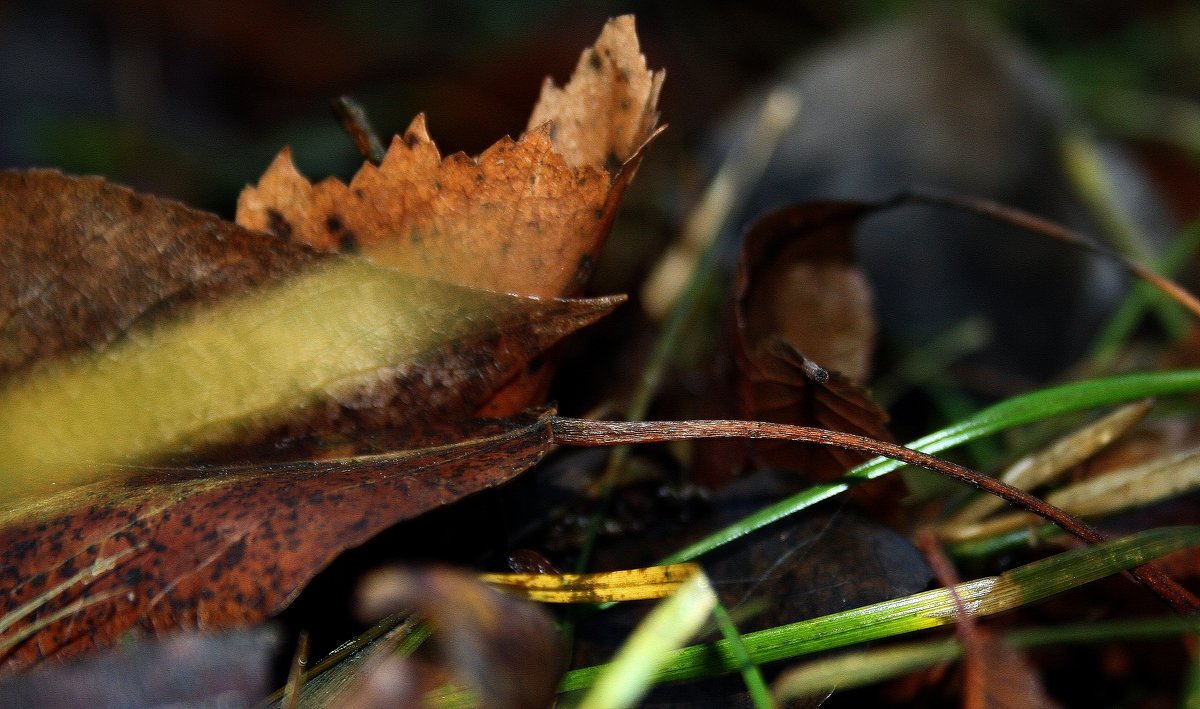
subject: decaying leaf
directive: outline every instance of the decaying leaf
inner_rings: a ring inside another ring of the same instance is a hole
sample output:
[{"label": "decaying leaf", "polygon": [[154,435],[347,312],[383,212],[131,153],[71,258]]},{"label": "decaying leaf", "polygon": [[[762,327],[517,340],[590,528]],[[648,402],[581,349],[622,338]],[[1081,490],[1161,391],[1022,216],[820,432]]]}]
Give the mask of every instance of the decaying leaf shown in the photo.
[{"label": "decaying leaf", "polygon": [[875,326],[870,285],[855,262],[851,228],[870,208],[864,205],[812,204],[780,210],[757,221],[745,238],[735,286],[739,334],[750,349],[776,337],[826,369],[838,372],[853,382],[864,382],[869,378],[871,354],[875,343]]},{"label": "decaying leaf", "polygon": [[354,259],[334,258],[258,292],[193,311],[185,317],[140,330],[102,350],[28,369],[0,389],[0,458],[5,464],[0,493],[13,494],[85,478],[105,465],[154,460],[168,450],[178,455],[223,442],[257,440],[279,430],[302,433],[335,425],[371,428],[386,424],[412,430],[437,419],[462,420],[485,397],[561,336],[607,311],[611,301],[522,298],[416,279]]},{"label": "decaying leaf", "polygon": [[[313,184],[297,171],[286,148],[254,187],[245,188],[238,202],[237,223],[329,251],[357,250],[375,261],[420,276],[493,291],[539,296],[568,296],[580,293],[589,280],[625,189],[639,166],[643,149],[656,134],[657,102],[665,72],[648,70],[640,51],[632,15],[609,20],[594,46],[584,51],[570,82],[561,90],[548,77],[525,132],[516,142],[506,137],[473,159],[460,152],[443,158],[427,132],[423,115],[416,118],[402,136],[396,136],[379,167],[366,162],[348,185],[332,177]],[[502,417],[543,402],[554,367],[539,359],[534,368],[514,378],[479,407],[480,415]]]},{"label": "decaying leaf", "polygon": [[191,302],[209,303],[294,272],[314,259],[311,249],[265,237],[167,199],[143,195],[94,177],[71,177],[48,169],[23,172],[0,172],[0,295],[0,376],[24,367],[32,362],[88,348],[100,348],[176,306]]},{"label": "decaying leaf", "polygon": [[494,291],[546,296],[574,295],[585,285],[607,234],[621,195],[639,164],[642,148],[653,135],[663,72],[649,72],[639,49],[631,15],[609,21],[594,47],[585,51],[570,83],[561,90],[548,79],[527,132],[516,141],[505,138],[474,158],[458,153],[442,158],[419,115],[402,136],[395,137],[380,167],[366,163],[348,185],[330,177],[314,185],[298,172],[285,148],[254,187],[246,188],[239,199],[237,223],[326,250],[360,250],[372,259],[416,275]]},{"label": "decaying leaf", "polygon": [[0,656],[6,669],[24,668],[47,658],[65,659],[93,647],[111,645],[118,637],[157,634],[173,628],[209,630],[253,624],[284,608],[307,581],[345,548],[360,544],[384,528],[509,479],[538,461],[548,448],[549,424],[541,417],[505,424],[488,435],[436,448],[352,459],[268,466],[145,471],[130,481],[107,480],[73,489],[0,515],[0,549],[4,555],[0,584]]},{"label": "decaying leaf", "polygon": [[337,704],[370,707],[398,706],[397,700],[422,697],[437,686],[429,686],[431,678],[446,677],[474,700],[472,705],[492,709],[539,709],[550,705],[556,684],[564,669],[561,646],[552,619],[541,607],[492,590],[468,573],[444,567],[383,569],[366,578],[360,592],[360,615],[372,619],[403,610],[413,610],[430,623],[438,652],[437,667],[418,673],[406,672],[403,664],[387,661],[363,672],[364,681],[346,697],[339,698]]},{"label": "decaying leaf", "polygon": [[[858,219],[875,208],[871,205],[850,203],[816,203],[780,210],[759,221],[746,236],[734,289],[734,343],[739,385],[739,413],[743,418],[822,427],[890,441],[885,414],[859,385],[868,375],[875,334],[869,287],[853,260],[852,231]],[[754,445],[755,455],[771,463],[799,470],[819,480],[828,480],[867,458],[862,454],[820,446],[772,443]]]},{"label": "decaying leaf", "polygon": [[[10,276],[0,286],[0,464],[18,474],[2,492],[70,481],[74,467],[112,476],[41,499],[12,502],[1,513],[0,658],[9,670],[111,644],[122,635],[151,635],[171,629],[240,627],[279,612],[334,555],[393,524],[510,478],[544,455],[549,435],[545,420],[513,419],[502,432],[476,436],[463,423],[479,410],[507,415],[536,403],[551,371],[535,358],[569,332],[607,313],[620,299],[565,300],[558,296],[582,290],[646,142],[653,137],[662,72],[648,72],[629,18],[611,21],[564,90],[548,84],[525,136],[502,140],[475,160],[458,153],[443,160],[418,118],[377,168],[366,165],[349,186],[330,180],[313,186],[296,173],[285,154],[240,201],[239,225],[97,180],[43,171],[0,174],[0,264]],[[190,455],[213,443],[238,443],[347,427],[359,432],[387,423],[427,441],[417,428],[455,429],[455,445],[371,457],[243,467],[168,468],[154,462],[168,454]]]}]

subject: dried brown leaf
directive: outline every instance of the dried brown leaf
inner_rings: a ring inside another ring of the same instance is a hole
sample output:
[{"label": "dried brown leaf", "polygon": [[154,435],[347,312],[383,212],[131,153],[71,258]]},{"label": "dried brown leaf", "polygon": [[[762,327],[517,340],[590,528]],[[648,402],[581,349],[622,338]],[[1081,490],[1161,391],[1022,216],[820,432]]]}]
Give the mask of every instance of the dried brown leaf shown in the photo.
[{"label": "dried brown leaf", "polygon": [[386,527],[510,479],[538,461],[548,449],[549,427],[544,417],[506,424],[500,432],[435,448],[354,459],[259,466],[147,471],[129,482],[105,481],[73,489],[0,515],[0,614],[0,657],[6,670],[27,667],[48,658],[65,659],[95,647],[111,646],[119,637],[155,635],[176,628],[213,630],[254,624],[284,608],[311,578],[345,548],[358,545]]},{"label": "dried brown leaf", "polygon": [[[887,417],[859,384],[867,375],[875,331],[868,285],[853,260],[852,232],[858,220],[876,208],[872,205],[853,203],[815,203],[780,210],[759,221],[747,235],[737,274],[734,295],[734,355],[738,367],[739,413],[743,418],[822,427],[890,441],[885,425]],[[828,480],[868,457],[862,454],[799,444],[754,445],[755,455],[772,464],[796,469],[819,480]]]},{"label": "dried brown leaf", "polygon": [[0,374],[17,370],[35,361],[86,348],[100,348],[127,333],[129,329],[187,302],[209,303],[298,270],[314,259],[311,249],[260,235],[170,200],[140,194],[95,177],[71,177],[49,169],[24,172],[0,172],[0,267],[5,275],[0,281]]},{"label": "dried brown leaf", "polygon": [[978,676],[971,678],[967,683],[969,688],[963,704],[965,709],[1056,709],[1059,705],[1049,698],[1037,673],[1022,653],[994,634],[979,631],[977,645],[980,656],[975,663],[971,663],[978,672]]},{"label": "dried brown leaf", "polygon": [[649,72],[645,58],[641,55],[632,14],[612,18],[605,26],[593,47],[584,50],[569,83],[563,88],[558,88],[549,76],[544,82],[541,94],[528,122],[528,129],[533,130],[547,123],[551,123],[554,148],[573,166],[605,166],[613,173],[617,165],[626,172],[644,144],[654,133],[658,118],[657,103],[665,75],[664,70]]},{"label": "dried brown leaf", "polygon": [[222,222],[216,217],[98,180],[41,171],[0,175],[0,217],[10,218],[0,236],[11,247],[0,255],[12,275],[0,288],[7,318],[0,342],[9,377],[0,381],[0,496],[91,478],[103,465],[150,462],[169,454],[319,431],[403,426],[412,429],[435,422],[468,420],[475,409],[562,337],[610,311],[621,299],[539,299],[483,291],[407,276],[351,258],[315,255],[309,248]]},{"label": "dried brown leaf", "polygon": [[[640,51],[632,15],[609,20],[594,46],[584,51],[570,83],[560,89],[547,79],[526,131],[518,140],[504,138],[473,159],[460,152],[443,158],[427,132],[423,115],[416,118],[402,136],[396,136],[379,167],[366,162],[348,185],[332,177],[312,184],[296,170],[288,150],[282,151],[255,186],[246,188],[238,199],[237,223],[329,251],[358,250],[375,261],[416,275],[487,290],[538,296],[571,296],[581,292],[589,280],[625,190],[640,163],[642,151],[656,133],[657,102],[665,72],[650,72]],[[518,375],[479,407],[480,415],[502,417],[542,402],[555,367],[541,359],[532,370]]]},{"label": "dried brown leaf", "polygon": [[609,21],[595,47],[585,51],[573,79],[564,90],[547,83],[527,132],[516,141],[504,138],[474,159],[458,152],[443,159],[427,132],[423,116],[418,116],[403,135],[395,137],[380,167],[365,163],[348,185],[331,177],[314,185],[298,173],[286,148],[275,160],[255,187],[246,187],[239,199],[237,223],[326,250],[359,249],[370,258],[413,274],[489,290],[544,296],[574,295],[585,285],[610,227],[619,199],[638,164],[641,148],[652,135],[657,116],[655,108],[663,73],[649,73],[639,50],[631,16]]}]

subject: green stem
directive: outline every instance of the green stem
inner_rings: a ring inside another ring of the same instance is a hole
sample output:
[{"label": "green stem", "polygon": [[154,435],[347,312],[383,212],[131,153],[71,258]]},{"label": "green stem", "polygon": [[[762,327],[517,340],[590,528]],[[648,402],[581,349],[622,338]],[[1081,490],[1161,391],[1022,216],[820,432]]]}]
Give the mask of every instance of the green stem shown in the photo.
[{"label": "green stem", "polygon": [[[958,584],[954,590],[976,617],[990,615],[1034,602],[1118,572],[1132,568],[1175,551],[1200,544],[1200,527],[1158,528],[1098,545],[1072,550],[1013,569],[997,577],[988,577]],[[742,639],[752,660],[762,664],[954,623],[959,615],[948,589],[940,589],[743,635]],[[681,648],[654,676],[658,682],[687,680],[727,673],[740,668],[728,641]],[[576,669],[566,674],[559,686],[560,693],[588,688],[602,669],[603,665]]]},{"label": "green stem", "polygon": [[[905,447],[932,454],[1013,427],[1072,412],[1122,403],[1152,396],[1163,396],[1200,391],[1200,370],[1180,370],[1165,372],[1129,374],[1074,383],[1041,390],[1013,398],[984,409],[962,421],[910,443]],[[849,471],[838,481],[818,485],[767,507],[686,547],[662,560],[664,564],[692,560],[764,527],[848,490],[852,486],[890,473],[904,464],[890,459],[875,458]]]},{"label": "green stem", "polygon": [[[1144,316],[1152,303],[1167,302],[1160,292],[1147,283],[1140,281],[1134,284],[1132,291],[1113,314],[1105,328],[1097,337],[1088,360],[1093,368],[1102,369],[1111,365],[1135,328]],[[1167,248],[1156,264],[1157,270],[1167,277],[1175,277],[1191,258],[1200,248],[1200,220],[1186,227]],[[1167,307],[1175,307],[1174,303],[1168,303]]]},{"label": "green stem", "polygon": [[762,675],[759,667],[752,657],[731,617],[723,604],[718,601],[714,606],[712,613],[725,639],[728,643],[733,659],[737,663],[755,709],[774,709],[776,705]]}]

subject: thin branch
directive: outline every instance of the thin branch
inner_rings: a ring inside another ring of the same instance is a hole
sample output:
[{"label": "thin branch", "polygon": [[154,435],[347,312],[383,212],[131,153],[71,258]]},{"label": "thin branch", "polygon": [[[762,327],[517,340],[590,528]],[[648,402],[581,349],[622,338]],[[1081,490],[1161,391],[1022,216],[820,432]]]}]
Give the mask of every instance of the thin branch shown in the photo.
[{"label": "thin branch", "polygon": [[[1028,493],[964,467],[906,447],[852,434],[817,428],[774,423],[727,420],[701,421],[609,422],[556,417],[550,418],[553,443],[583,446],[602,446],[665,442],[710,438],[738,438],[767,439],[814,443],[875,454],[927,469],[1001,497],[1011,504],[1040,516],[1088,543],[1105,541],[1105,536],[1092,526]],[[1191,615],[1200,612],[1200,599],[1158,570],[1148,566],[1140,566],[1129,572],[1177,612]]]},{"label": "thin branch", "polygon": [[335,116],[351,139],[362,156],[377,167],[385,157],[385,149],[378,135],[372,126],[364,109],[359,103],[349,96],[343,95],[331,101],[331,107]]},{"label": "thin branch", "polygon": [[890,202],[896,204],[918,203],[945,206],[977,214],[984,217],[1052,238],[1091,252],[1120,264],[1131,273],[1159,290],[1188,310],[1194,316],[1200,319],[1200,299],[1172,280],[1120,253],[1086,238],[1075,232],[1060,225],[1027,212],[986,199],[956,195],[927,188],[913,188],[898,195]]}]

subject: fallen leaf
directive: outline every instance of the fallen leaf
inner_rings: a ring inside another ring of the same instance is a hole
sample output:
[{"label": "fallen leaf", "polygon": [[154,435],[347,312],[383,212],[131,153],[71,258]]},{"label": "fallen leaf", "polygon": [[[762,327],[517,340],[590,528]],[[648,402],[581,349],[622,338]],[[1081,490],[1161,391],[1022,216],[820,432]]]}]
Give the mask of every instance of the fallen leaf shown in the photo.
[{"label": "fallen leaf", "polygon": [[488,290],[544,296],[563,296],[578,293],[588,280],[624,190],[640,162],[641,150],[654,133],[657,100],[664,73],[648,71],[639,50],[632,15],[609,21],[593,48],[585,51],[570,83],[561,90],[548,79],[526,133],[516,141],[504,138],[473,159],[459,152],[443,159],[427,132],[424,117],[419,115],[402,135],[395,137],[381,165],[364,164],[348,185],[332,177],[313,185],[297,171],[287,149],[280,153],[255,187],[247,187],[238,200],[237,223],[326,250],[358,250],[374,260],[417,275]]},{"label": "fallen leaf", "polygon": [[[394,138],[380,166],[365,163],[348,185],[332,177],[313,184],[298,172],[287,148],[278,155],[255,187],[247,187],[239,198],[236,220],[240,224],[329,251],[358,251],[378,262],[420,276],[493,291],[539,296],[568,296],[580,293],[590,279],[624,191],[636,172],[645,146],[656,135],[657,103],[665,72],[650,72],[640,51],[632,15],[610,19],[594,46],[584,51],[569,83],[561,90],[548,77],[525,132],[516,142],[506,137],[474,158],[459,152],[443,158],[428,134],[423,116],[418,116],[403,134]],[[544,400],[555,366],[540,359],[478,407],[480,416],[504,417]]]},{"label": "fallen leaf", "polygon": [[[808,203],[780,209],[758,220],[745,235],[734,283],[731,333],[732,371],[721,371],[715,386],[730,389],[726,398],[736,400],[735,412],[705,411],[706,416],[717,419],[731,414],[744,419],[820,427],[892,441],[886,428],[887,416],[860,384],[867,379],[875,340],[875,325],[869,284],[854,262],[853,233],[859,220],[879,209],[880,204],[848,202]],[[719,487],[751,457],[759,462],[803,473],[811,481],[831,480],[871,456],[830,447],[768,441],[714,441],[699,443],[699,478]],[[851,495],[870,505],[891,505],[903,492],[897,479],[857,488]]]},{"label": "fallen leaf", "polygon": [[[746,237],[734,287],[734,355],[737,366],[739,416],[748,419],[821,427],[890,441],[885,413],[859,384],[867,378],[875,333],[869,284],[854,262],[852,232],[858,220],[878,207],[863,203],[814,203],[780,210],[755,223]],[[771,464],[800,471],[816,480],[830,480],[870,456],[825,446],[755,442],[754,456]],[[876,493],[890,498],[895,489]]]},{"label": "fallen leaf", "polygon": [[871,354],[875,343],[875,327],[871,289],[864,274],[855,263],[852,230],[858,220],[874,209],[874,205],[847,203],[816,203],[781,209],[755,222],[745,237],[735,283],[735,297],[738,332],[747,350],[771,338],[778,338],[826,369],[838,372],[851,381],[861,383],[869,379]]},{"label": "fallen leaf", "polygon": [[[618,300],[539,299],[487,292],[412,277],[350,257],[315,257],[307,249],[247,231],[206,214],[92,179],[43,172],[3,175],[0,215],[15,212],[18,199],[34,206],[3,235],[15,244],[4,256],[15,275],[4,294],[11,314],[0,345],[20,367],[0,383],[0,495],[31,492],[101,474],[106,465],[153,461],[167,453],[182,454],[229,442],[251,442],[282,433],[300,434],[337,427],[421,426],[432,421],[462,420],[536,356],[571,331],[605,314]],[[50,253],[37,246],[39,226],[56,248]],[[61,215],[41,212],[44,202],[64,211]],[[204,307],[180,307],[180,302],[202,299]],[[146,252],[166,255],[148,266]],[[73,261],[81,249],[91,262]],[[222,242],[234,245],[227,255],[219,250]],[[138,281],[143,266],[152,274]]]},{"label": "fallen leaf", "polygon": [[531,130],[550,123],[554,148],[572,166],[603,166],[611,173],[628,173],[636,164],[643,146],[654,134],[658,118],[657,103],[666,71],[649,71],[640,50],[633,15],[624,15],[609,20],[593,47],[584,50],[569,83],[560,89],[549,76],[545,79],[539,100],[532,112],[527,128]]},{"label": "fallen leaf", "polygon": [[162,640],[139,642],[120,647],[108,654],[60,666],[43,666],[30,671],[0,678],[0,706],[13,707],[116,709],[158,706],[184,707],[227,706],[251,706],[265,696],[270,687],[272,664],[280,643],[279,633],[272,627],[263,627],[220,634],[181,633]]},{"label": "fallen leaf", "polygon": [[49,169],[24,172],[0,172],[0,267],[5,275],[0,281],[0,374],[11,372],[36,361],[87,348],[99,348],[123,336],[133,325],[145,323],[180,305],[197,302],[209,303],[294,272],[314,259],[310,249],[257,234],[170,200],[140,194],[95,177],[71,177]]},{"label": "fallen leaf", "polygon": [[[398,706],[397,700],[422,696],[436,687],[427,686],[430,677],[449,677],[458,690],[467,692],[477,706],[489,709],[539,709],[550,705],[557,682],[565,668],[561,644],[550,615],[537,605],[496,592],[467,572],[437,566],[425,568],[391,568],[379,570],[365,579],[359,592],[359,614],[366,619],[376,619],[401,610],[415,611],[433,627],[432,637],[438,649],[438,667],[419,673],[406,673],[403,666],[391,661],[364,671],[364,681],[349,696],[339,698],[335,704],[368,707]],[[402,681],[387,682],[388,676]]]},{"label": "fallen leaf", "polygon": [[[482,411],[508,414],[538,402],[552,368],[535,357],[567,333],[609,311],[621,299],[563,300],[555,296],[581,291],[656,122],[662,72],[648,73],[628,16],[610,23],[565,90],[548,85],[534,126],[517,141],[503,139],[475,160],[458,153],[443,160],[418,118],[377,168],[366,165],[349,186],[330,180],[313,186],[297,174],[285,154],[241,200],[240,219],[255,230],[91,178],[73,178],[50,172],[9,173],[0,182],[3,266],[15,275],[0,293],[5,322],[0,334],[0,450],[25,475],[5,493],[32,480],[47,482],[75,466],[113,476],[37,500],[12,502],[0,515],[0,548],[6,556],[0,576],[0,660],[10,670],[112,644],[120,635],[153,635],[172,629],[240,627],[279,612],[334,555],[395,523],[509,479],[545,454],[548,433],[544,420],[512,422],[505,433],[475,439],[459,425],[455,445],[348,460],[195,468],[144,467],[171,453],[194,454],[209,445],[316,432],[344,423],[358,431],[383,424],[444,428]],[[402,312],[363,320],[358,307]],[[373,260],[325,252],[358,250]],[[610,112],[592,116],[600,96]]]},{"label": "fallen leaf", "polygon": [[0,549],[4,555],[0,584],[0,653],[5,669],[25,668],[47,658],[66,659],[94,647],[111,646],[119,637],[152,635],[176,628],[210,630],[251,625],[283,609],[318,571],[346,548],[360,544],[384,528],[508,480],[538,461],[548,449],[549,424],[541,417],[501,424],[487,436],[435,448],[344,460],[262,466],[148,470],[129,481],[104,480],[24,505],[0,515]]}]

